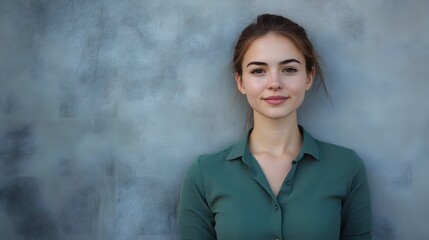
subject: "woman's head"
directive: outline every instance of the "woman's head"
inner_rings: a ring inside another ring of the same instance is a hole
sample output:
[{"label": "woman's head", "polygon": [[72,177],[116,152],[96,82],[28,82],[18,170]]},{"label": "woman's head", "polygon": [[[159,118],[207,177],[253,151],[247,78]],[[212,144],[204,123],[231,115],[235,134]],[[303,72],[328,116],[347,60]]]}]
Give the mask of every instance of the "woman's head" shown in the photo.
[{"label": "woman's head", "polygon": [[321,83],[326,91],[323,79],[322,71],[321,71],[318,59],[311,43],[307,36],[305,29],[289,19],[282,16],[269,14],[262,14],[257,17],[256,22],[249,25],[243,30],[235,46],[232,64],[237,75],[242,77],[243,71],[243,63],[244,57],[251,44],[257,39],[270,33],[272,33],[284,36],[290,39],[304,56],[305,60],[305,65],[307,74],[311,74],[313,71],[320,80],[318,87]]}]

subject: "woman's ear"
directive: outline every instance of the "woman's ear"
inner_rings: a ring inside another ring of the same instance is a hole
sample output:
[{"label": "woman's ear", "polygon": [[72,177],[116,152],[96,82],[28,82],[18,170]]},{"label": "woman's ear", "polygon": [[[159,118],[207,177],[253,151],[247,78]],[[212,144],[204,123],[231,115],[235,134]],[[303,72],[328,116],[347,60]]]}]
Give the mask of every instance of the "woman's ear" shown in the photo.
[{"label": "woman's ear", "polygon": [[316,71],[314,67],[313,66],[311,72],[307,74],[306,86],[305,87],[307,92],[310,89],[313,83],[314,77],[316,73]]},{"label": "woman's ear", "polygon": [[236,72],[235,74],[235,78],[237,85],[238,90],[243,94],[246,94],[244,87],[243,81],[242,80],[242,76]]}]

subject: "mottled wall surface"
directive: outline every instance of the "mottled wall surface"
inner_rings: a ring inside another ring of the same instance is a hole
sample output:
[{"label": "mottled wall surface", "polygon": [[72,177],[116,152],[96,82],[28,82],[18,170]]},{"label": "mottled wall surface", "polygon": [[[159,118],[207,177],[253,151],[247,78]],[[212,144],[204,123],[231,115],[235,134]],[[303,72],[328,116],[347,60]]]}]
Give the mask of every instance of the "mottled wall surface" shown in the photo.
[{"label": "mottled wall surface", "polygon": [[0,239],[177,239],[176,210],[179,188],[185,169],[197,155],[218,150],[237,140],[243,133],[247,108],[244,100],[237,96],[229,63],[232,47],[239,31],[261,12],[272,12],[289,16],[306,27],[322,59],[332,104],[321,94],[309,95],[299,115],[301,124],[320,139],[354,148],[363,158],[367,167],[372,191],[374,234],[375,240],[416,239],[429,239],[429,190],[427,176],[429,169],[429,94],[429,68],[427,62],[429,58],[428,0],[399,1],[395,0],[264,1],[230,0],[204,1],[97,0],[91,1],[1,0],[0,8]]}]

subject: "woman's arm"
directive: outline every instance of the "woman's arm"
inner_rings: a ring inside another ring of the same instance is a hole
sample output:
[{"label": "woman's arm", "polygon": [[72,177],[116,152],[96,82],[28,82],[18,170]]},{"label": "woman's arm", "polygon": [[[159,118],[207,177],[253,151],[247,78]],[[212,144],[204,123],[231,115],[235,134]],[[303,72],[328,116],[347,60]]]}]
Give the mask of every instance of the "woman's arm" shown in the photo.
[{"label": "woman's arm", "polygon": [[207,203],[205,195],[205,190],[204,181],[200,167],[200,161],[198,158],[188,169],[185,175],[180,195],[178,214],[180,240],[205,240],[216,239],[216,234],[214,228],[214,217]]},{"label": "woman's arm", "polygon": [[352,162],[356,163],[352,170],[351,170],[348,196],[343,202],[341,232],[341,240],[368,240],[372,239],[371,232],[371,207],[369,190],[366,172],[364,164],[357,154],[353,152],[355,160]]}]

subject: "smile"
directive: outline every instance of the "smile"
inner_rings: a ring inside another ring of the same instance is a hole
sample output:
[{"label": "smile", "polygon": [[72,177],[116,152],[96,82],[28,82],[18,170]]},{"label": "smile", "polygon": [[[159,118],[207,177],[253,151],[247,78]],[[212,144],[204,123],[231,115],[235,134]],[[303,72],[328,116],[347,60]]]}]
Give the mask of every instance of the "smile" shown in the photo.
[{"label": "smile", "polygon": [[263,100],[272,105],[277,105],[281,104],[287,100],[288,98],[289,97],[281,96],[271,96],[263,98],[262,97]]}]

